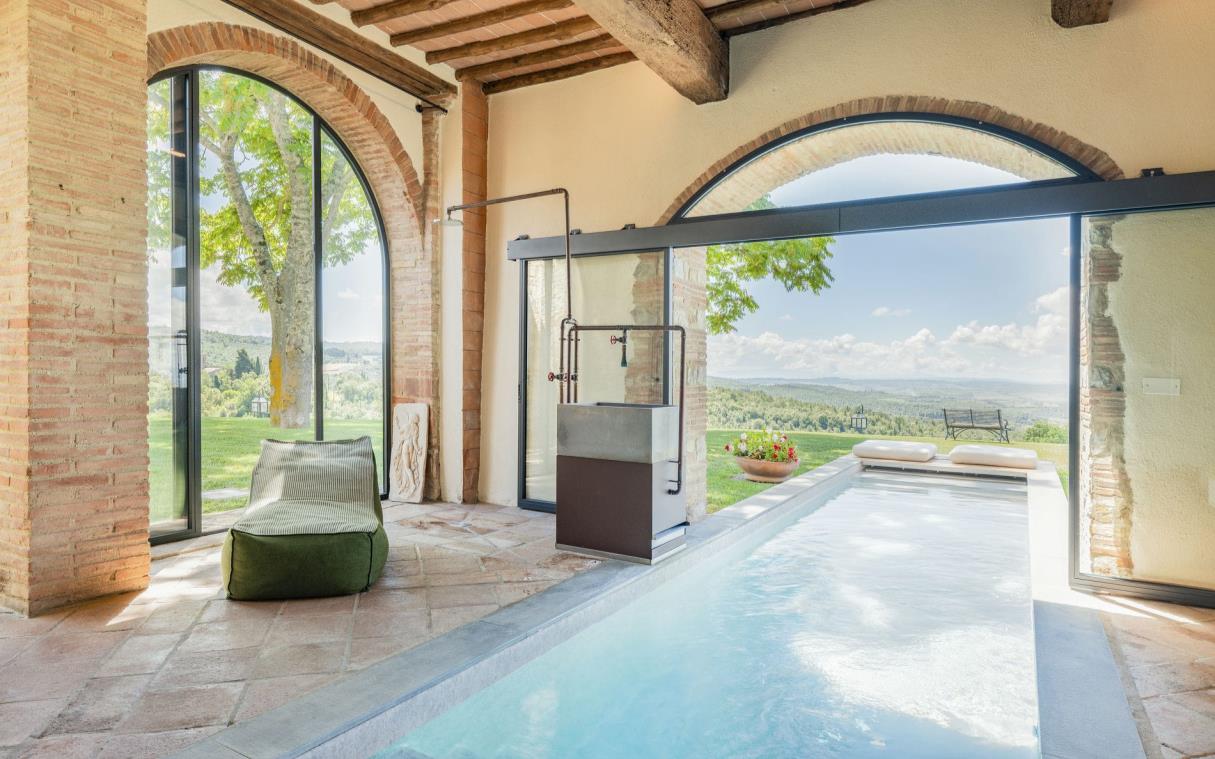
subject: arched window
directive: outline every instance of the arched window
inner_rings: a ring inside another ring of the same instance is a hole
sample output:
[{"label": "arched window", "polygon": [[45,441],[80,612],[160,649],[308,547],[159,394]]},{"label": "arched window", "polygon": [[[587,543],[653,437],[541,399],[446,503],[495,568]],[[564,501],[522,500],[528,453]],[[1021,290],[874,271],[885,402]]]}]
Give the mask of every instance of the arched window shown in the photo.
[{"label": "arched window", "polygon": [[689,200],[677,217],[692,217],[797,206],[841,203],[872,198],[987,187],[1014,183],[1097,178],[1089,170],[1066,156],[1022,136],[980,122],[920,114],[881,114],[816,125],[773,141],[736,162]]},{"label": "arched window", "polygon": [[306,105],[269,83],[241,72],[215,68],[192,68],[167,72],[149,85],[148,136],[149,186],[149,417],[151,516],[153,537],[183,536],[224,528],[246,503],[249,478],[263,439],[312,440],[371,436],[383,471],[387,379],[386,254],[382,222],[363,175],[335,134]]}]

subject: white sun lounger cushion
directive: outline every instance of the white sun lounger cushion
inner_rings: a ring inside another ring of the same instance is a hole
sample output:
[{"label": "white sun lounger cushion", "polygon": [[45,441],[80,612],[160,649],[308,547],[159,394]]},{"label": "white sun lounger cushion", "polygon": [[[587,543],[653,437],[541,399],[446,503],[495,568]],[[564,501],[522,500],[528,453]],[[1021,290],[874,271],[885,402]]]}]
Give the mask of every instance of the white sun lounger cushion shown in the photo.
[{"label": "white sun lounger cushion", "polygon": [[855,445],[851,451],[856,457],[864,459],[877,459],[916,462],[927,462],[933,459],[937,453],[937,448],[934,444],[905,441],[869,440]]},{"label": "white sun lounger cushion", "polygon": [[955,464],[983,465],[1024,469],[1036,469],[1038,458],[1036,452],[1026,449],[977,444],[957,445],[949,454],[950,461]]}]

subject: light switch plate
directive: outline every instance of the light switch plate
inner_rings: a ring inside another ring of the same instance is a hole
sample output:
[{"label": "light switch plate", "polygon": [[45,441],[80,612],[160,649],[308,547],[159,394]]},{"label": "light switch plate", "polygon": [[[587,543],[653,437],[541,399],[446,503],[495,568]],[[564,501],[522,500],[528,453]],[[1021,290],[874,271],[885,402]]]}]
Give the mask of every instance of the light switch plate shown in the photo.
[{"label": "light switch plate", "polygon": [[1181,386],[1180,379],[1172,378],[1144,378],[1142,381],[1142,389],[1144,394],[1151,395],[1179,396]]}]

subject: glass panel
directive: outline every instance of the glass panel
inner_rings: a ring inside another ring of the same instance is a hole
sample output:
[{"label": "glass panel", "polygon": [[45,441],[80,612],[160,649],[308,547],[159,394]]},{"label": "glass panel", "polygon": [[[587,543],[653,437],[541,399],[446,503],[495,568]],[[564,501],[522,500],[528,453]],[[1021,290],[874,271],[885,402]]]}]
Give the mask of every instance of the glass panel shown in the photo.
[{"label": "glass panel", "polygon": [[858,123],[817,132],[784,144],[762,154],[719,182],[683,215],[691,217],[723,213],[851,201],[863,199],[1073,177],[1076,173],[1062,164],[1019,143],[964,126],[906,120]]},{"label": "glass panel", "polygon": [[184,97],[175,100],[174,95],[184,95],[185,77],[162,80],[150,86],[147,120],[148,184],[148,358],[149,380],[148,415],[150,518],[152,536],[188,529],[187,479],[188,445],[188,416],[186,312],[187,255],[185,231],[186,170]]},{"label": "glass panel", "polygon": [[323,131],[321,138],[321,213],[324,266],[322,274],[322,318],[324,341],[323,376],[323,431],[326,439],[346,439],[369,435],[375,445],[378,469],[383,483],[385,452],[383,444],[384,422],[384,254],[373,208],[355,170],[335,142]]},{"label": "glass panel", "polygon": [[1215,323],[1215,208],[1087,217],[1082,232],[1083,247],[1080,391],[1079,568],[1084,573],[1215,589],[1215,462],[1215,436],[1207,423],[1215,414],[1215,380],[1210,343]]},{"label": "glass panel", "polygon": [[[559,383],[548,381],[547,374],[559,371],[559,326],[566,313],[564,259],[527,262],[527,383],[524,498],[546,501],[555,501],[556,413]],[[663,251],[582,258],[574,260],[572,285],[576,319],[583,324],[653,324],[662,322],[665,287]],[[660,402],[662,398],[662,337],[630,332],[625,345],[612,344],[608,333],[584,333],[581,343],[578,391],[580,401]]]},{"label": "glass panel", "polygon": [[224,72],[200,71],[200,318],[202,363],[201,494],[205,530],[226,526],[233,516],[216,516],[245,506],[251,471],[259,455],[261,439],[313,439],[315,286],[313,226],[312,146],[313,118],[285,94],[252,79]]}]

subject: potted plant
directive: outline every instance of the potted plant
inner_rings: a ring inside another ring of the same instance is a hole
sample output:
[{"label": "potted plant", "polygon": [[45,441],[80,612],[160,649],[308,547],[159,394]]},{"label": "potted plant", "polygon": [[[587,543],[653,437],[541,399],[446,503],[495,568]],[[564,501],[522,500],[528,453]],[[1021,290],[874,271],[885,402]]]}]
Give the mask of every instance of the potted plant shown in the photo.
[{"label": "potted plant", "polygon": [[740,433],[732,442],[726,444],[725,450],[733,455],[735,461],[743,472],[746,479],[757,482],[774,483],[781,482],[792,476],[800,464],[795,444],[790,442],[787,435],[769,430]]}]

